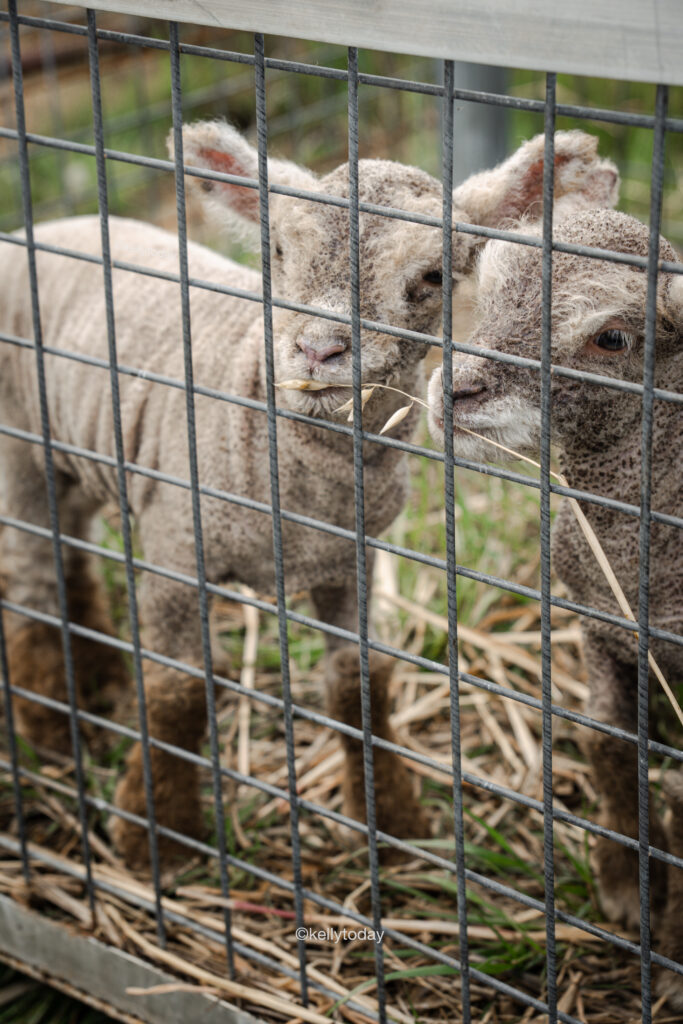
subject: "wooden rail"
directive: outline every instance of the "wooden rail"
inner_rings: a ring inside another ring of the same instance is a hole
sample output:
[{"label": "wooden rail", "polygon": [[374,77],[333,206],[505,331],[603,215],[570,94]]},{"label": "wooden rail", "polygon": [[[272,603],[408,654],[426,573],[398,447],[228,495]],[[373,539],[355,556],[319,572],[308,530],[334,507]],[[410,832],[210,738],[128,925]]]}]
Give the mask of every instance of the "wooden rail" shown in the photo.
[{"label": "wooden rail", "polygon": [[248,30],[347,45],[480,63],[675,85],[683,85],[683,23],[680,0],[508,0],[200,0],[54,0],[85,7],[226,28]]}]

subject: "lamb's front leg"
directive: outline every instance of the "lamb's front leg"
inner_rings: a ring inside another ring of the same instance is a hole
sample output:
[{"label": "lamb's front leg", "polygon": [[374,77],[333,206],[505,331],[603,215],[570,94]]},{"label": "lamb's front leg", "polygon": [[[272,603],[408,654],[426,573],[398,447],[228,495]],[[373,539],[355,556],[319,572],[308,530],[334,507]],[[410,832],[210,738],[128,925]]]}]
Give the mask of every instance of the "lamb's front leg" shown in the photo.
[{"label": "lamb's front leg", "polygon": [[[374,746],[373,753],[377,829],[400,838],[423,838],[429,835],[428,821],[416,797],[414,779],[403,760],[393,752]],[[357,729],[362,729],[360,660],[358,647],[328,634],[325,670],[327,711],[333,718]],[[341,734],[341,741],[345,756],[343,772],[343,811],[349,817],[361,822],[366,822],[365,781],[362,741]],[[390,681],[394,660],[371,650],[369,656],[372,720],[372,734],[396,743],[396,736],[389,722],[390,706]],[[359,627],[355,585],[353,578],[349,586],[314,588],[311,594],[319,619],[357,633]]]},{"label": "lamb's front leg", "polygon": [[[594,730],[587,744],[587,753],[593,769],[592,780],[600,799],[600,824],[635,840],[638,836],[638,756],[636,745]],[[633,661],[618,662],[606,649],[604,642],[598,635],[584,638],[584,655],[588,671],[591,691],[588,713],[597,720],[634,732],[637,721],[637,668]],[[612,839],[598,837],[594,850],[594,860],[598,881],[600,903],[608,919],[637,930],[640,920],[639,861],[637,852]],[[653,911],[661,909],[666,893],[666,872],[663,863],[653,858],[650,865],[651,899]],[[665,847],[665,837],[662,825],[650,800],[649,827],[650,844],[661,848]]]},{"label": "lamb's front leg", "polygon": [[[150,738],[198,754],[206,725],[205,680],[146,659],[143,663],[147,721]],[[202,653],[197,589],[149,574],[141,590],[141,617],[144,623],[143,642],[148,649],[194,666],[202,667]],[[202,832],[202,824],[198,767],[187,759],[151,745],[150,752],[155,816],[157,823],[192,838],[198,838]],[[123,810],[147,818],[142,746],[137,742],[128,755],[126,772],[116,788],[115,805]],[[120,816],[111,821],[110,830],[115,844],[130,867],[144,868],[149,865],[149,839],[147,829],[132,823]],[[163,863],[189,856],[190,848],[161,835],[159,839],[159,851]]]}]

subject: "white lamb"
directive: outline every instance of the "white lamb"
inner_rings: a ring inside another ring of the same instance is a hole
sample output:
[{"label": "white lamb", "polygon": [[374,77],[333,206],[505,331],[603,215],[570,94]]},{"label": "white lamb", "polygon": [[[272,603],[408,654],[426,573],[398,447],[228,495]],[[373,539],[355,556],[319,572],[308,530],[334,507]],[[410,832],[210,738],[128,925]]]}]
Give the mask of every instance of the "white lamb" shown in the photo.
[{"label": "white lamb", "polygon": [[[363,212],[360,224],[361,314],[370,320],[431,334],[438,332],[441,312],[441,236],[440,229]],[[272,193],[270,200],[274,287],[280,297],[348,315],[350,311],[348,210]],[[195,382],[258,401],[265,398],[263,315],[258,303],[193,286],[191,308]],[[349,435],[279,417],[278,446],[282,508],[354,530],[352,444]],[[279,393],[279,403],[296,412],[345,421],[335,410],[348,399],[351,376],[350,327],[310,315],[275,309],[275,379],[306,378],[330,385],[321,391]],[[266,416],[262,411],[196,396],[199,484],[270,504]],[[118,361],[149,372],[184,379],[179,291],[176,282],[113,270]],[[38,250],[37,263],[44,344],[90,356],[107,357],[102,268],[94,264]],[[358,630],[353,542],[287,521],[283,525],[287,592],[309,591],[319,619],[350,631]],[[144,378],[119,376],[126,460],[187,481],[189,476],[184,392]],[[208,580],[239,580],[265,595],[275,593],[270,517],[218,498],[201,496],[201,507]],[[109,371],[57,356],[46,356],[51,435],[62,442],[114,455]],[[191,576],[197,574],[189,490],[130,472],[127,491],[146,561]],[[474,176],[453,192],[454,221],[502,225],[540,202],[544,142],[537,137],[495,170]],[[196,588],[147,571],[139,589],[145,646],[195,666],[203,664]],[[144,670],[150,736],[198,752],[206,721],[204,681],[147,660]],[[65,683],[59,631],[15,613],[5,616],[12,683],[64,701]],[[13,529],[4,529],[1,561],[8,599],[52,615],[59,609],[49,540]],[[79,536],[102,504],[117,496],[116,472],[104,463],[54,451],[62,532]],[[416,168],[376,159],[360,163],[360,201],[440,217],[441,184]],[[48,524],[42,449],[3,435],[0,439],[0,471],[10,514],[43,527]],[[154,795],[158,822],[192,837],[201,832],[198,770],[192,763],[153,748]],[[407,496],[406,456],[395,448],[367,443],[364,447],[367,533],[377,535],[391,524]],[[362,380],[388,383],[414,394],[422,389],[422,362],[429,345],[370,330],[362,330]],[[224,122],[189,125],[184,130],[185,163],[252,178],[257,175],[257,152]],[[0,414],[4,424],[41,433],[33,353],[10,345],[0,346]],[[377,751],[378,826],[401,836],[424,829],[408,775],[398,757]],[[613,167],[596,157],[596,139],[571,131],[556,136],[556,189],[592,196],[598,180],[617,181]],[[177,274],[178,238],[147,224],[111,218],[113,258]],[[24,251],[8,243],[0,253],[0,331],[32,338],[29,280]],[[327,636],[328,708],[343,721],[357,722],[359,710],[358,652]],[[188,250],[191,277],[259,292],[261,275],[193,243]],[[36,745],[68,748],[67,716],[24,699],[15,701],[19,730]],[[36,230],[37,242],[101,255],[100,221],[86,216],[45,224]],[[72,549],[64,547],[72,618],[106,633],[106,616]],[[199,193],[230,222],[258,220],[258,198],[254,189],[203,179]],[[345,165],[322,178],[289,162],[269,162],[270,181],[348,197],[348,170]],[[96,669],[105,680],[121,673],[110,648],[73,637],[77,682],[82,692]],[[121,809],[146,815],[140,746],[135,745],[115,799]],[[131,865],[148,862],[146,830],[118,817],[112,829],[116,843]],[[361,744],[347,741],[346,811],[363,820]],[[386,663],[373,657],[374,731],[389,737]],[[386,391],[366,407],[364,425],[376,432],[404,399]],[[453,232],[454,283],[470,270],[476,236]],[[393,436],[410,439],[417,414],[403,420]],[[163,856],[179,852],[166,838],[161,845]]]}]

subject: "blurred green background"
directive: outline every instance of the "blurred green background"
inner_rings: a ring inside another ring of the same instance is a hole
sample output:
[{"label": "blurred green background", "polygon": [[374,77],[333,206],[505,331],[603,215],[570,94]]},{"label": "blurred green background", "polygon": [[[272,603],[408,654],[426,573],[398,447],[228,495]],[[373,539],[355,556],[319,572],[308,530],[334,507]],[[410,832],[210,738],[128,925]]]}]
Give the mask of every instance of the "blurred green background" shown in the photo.
[{"label": "blurred green background", "polygon": [[[165,139],[171,123],[169,59],[165,51],[101,42],[101,71],[107,147],[155,157],[166,157]],[[21,32],[29,132],[93,144],[86,38],[25,25]],[[269,70],[266,81],[271,150],[323,172],[346,160],[346,83],[282,70]],[[384,157],[416,164],[438,176],[440,164],[440,102],[437,97],[367,85],[360,86],[360,155]],[[248,133],[254,129],[253,70],[249,65],[186,55],[182,59],[184,118],[226,117]],[[498,161],[525,139],[543,130],[542,114],[488,107],[480,103],[456,102],[456,179]],[[31,145],[32,197],[37,220],[96,211],[95,164],[92,157]],[[579,127],[599,135],[601,151],[616,160],[623,178],[621,208],[648,220],[652,131],[558,117],[557,128]],[[111,160],[108,165],[111,211],[174,226],[173,175]],[[560,75],[557,102],[652,114],[656,89],[652,85]],[[456,66],[456,85],[542,100],[545,86],[543,73],[520,70],[481,69],[461,64]],[[439,82],[443,71],[437,60],[361,50],[360,72],[431,83]],[[676,177],[683,145],[683,134],[667,134],[663,231],[675,244],[683,245],[683,196]],[[12,230],[22,223],[16,142],[0,139],[0,230]],[[266,56],[344,69],[347,55],[343,47],[268,36]],[[182,25],[181,41],[249,54],[254,50],[250,34]],[[10,75],[8,25],[0,24],[0,123],[11,128],[16,124]],[[98,27],[167,38],[166,23],[122,15],[98,14]],[[82,9],[27,0],[19,5],[20,13],[85,24]],[[683,117],[683,88],[674,88],[670,95],[670,115]]]}]

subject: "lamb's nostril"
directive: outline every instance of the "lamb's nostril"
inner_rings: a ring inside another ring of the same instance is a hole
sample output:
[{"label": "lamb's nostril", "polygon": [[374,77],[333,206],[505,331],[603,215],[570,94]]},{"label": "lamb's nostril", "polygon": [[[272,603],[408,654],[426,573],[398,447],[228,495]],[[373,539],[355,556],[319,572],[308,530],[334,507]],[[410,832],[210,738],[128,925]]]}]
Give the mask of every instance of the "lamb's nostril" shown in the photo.
[{"label": "lamb's nostril", "polygon": [[346,344],[339,342],[319,347],[315,347],[300,339],[297,343],[298,346],[306,356],[311,369],[322,364],[334,356],[344,353],[347,348]]},{"label": "lamb's nostril", "polygon": [[486,385],[477,384],[473,385],[465,386],[453,392],[453,402],[454,402],[473,397],[486,391]]},{"label": "lamb's nostril", "polygon": [[320,362],[324,362],[336,355],[341,354],[346,351],[346,346],[342,344],[333,344],[318,353],[318,358]]}]

